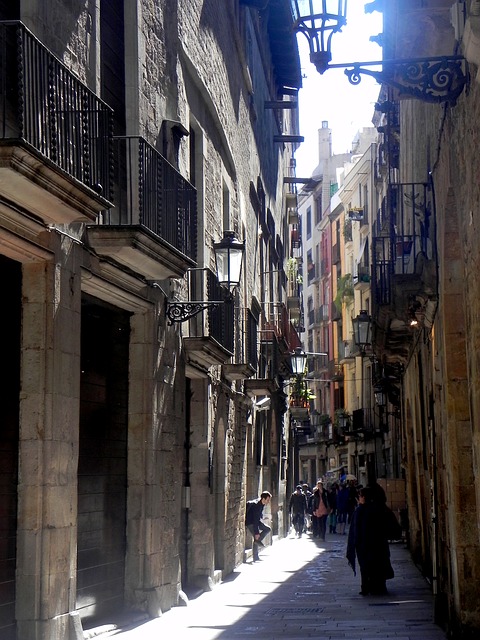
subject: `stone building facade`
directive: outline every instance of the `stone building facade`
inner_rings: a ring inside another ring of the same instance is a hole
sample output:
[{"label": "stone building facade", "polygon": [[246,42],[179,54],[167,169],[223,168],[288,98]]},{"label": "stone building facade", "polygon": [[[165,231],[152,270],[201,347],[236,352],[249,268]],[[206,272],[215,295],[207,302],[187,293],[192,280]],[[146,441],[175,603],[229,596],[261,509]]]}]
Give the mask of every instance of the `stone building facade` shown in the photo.
[{"label": "stone building facade", "polygon": [[[7,640],[77,640],[108,615],[111,621],[132,614],[156,616],[178,603],[182,590],[207,587],[244,560],[244,503],[265,487],[273,493],[274,531],[285,530],[284,504],[288,479],[288,433],[282,382],[288,375],[288,356],[297,336],[286,311],[284,262],[289,250],[284,181],[298,130],[296,111],[277,104],[294,100],[302,80],[288,2],[243,0],[164,0],[160,2],[22,2],[0,2],[0,76],[2,80],[0,163],[0,261],[4,299],[3,330],[7,340],[2,364],[4,417],[0,440],[1,523],[0,560],[5,596],[0,604],[0,635]],[[215,277],[214,246],[228,229],[246,244],[242,281],[226,304]],[[174,302],[219,300],[184,322],[171,322]],[[269,411],[258,410],[258,397],[271,394]]]},{"label": "stone building facade", "polygon": [[[379,161],[388,177],[390,192],[386,192],[384,230],[390,224],[392,242],[390,302],[386,299],[381,277],[380,244],[374,245],[372,278],[374,334],[374,348],[381,362],[401,373],[401,383],[394,383],[401,398],[403,430],[401,460],[406,482],[410,545],[414,559],[422,567],[436,595],[436,617],[452,638],[475,638],[480,632],[480,611],[478,597],[480,546],[478,475],[478,439],[477,314],[476,276],[478,256],[478,225],[475,218],[479,203],[477,138],[479,94],[477,72],[479,61],[479,2],[453,3],[439,0],[426,5],[421,2],[394,2],[384,6],[384,59],[401,59],[407,47],[411,58],[458,54],[463,57],[459,83],[450,75],[451,88],[460,87],[455,98],[435,104],[412,99],[391,87],[384,87]],[[455,59],[447,70],[455,69]]]},{"label": "stone building facade", "polygon": [[[480,3],[476,0],[463,2],[407,0],[377,1],[366,4],[369,11],[383,11],[384,29],[377,41],[383,46],[384,74],[376,76],[382,86],[373,119],[379,133],[370,163],[371,189],[369,240],[369,282],[361,296],[366,317],[371,321],[371,346],[362,358],[361,391],[354,394],[360,401],[357,411],[367,412],[375,396],[383,396],[382,410],[372,423],[381,438],[386,472],[378,478],[401,507],[400,487],[405,486],[406,510],[402,510],[402,519],[413,558],[422,569],[435,595],[435,618],[455,640],[477,638],[480,632],[478,588],[480,576],[478,388],[478,320],[477,269],[479,240],[477,218],[479,198],[478,173],[478,119],[480,47]],[[367,460],[365,480],[370,481],[367,450]],[[343,203],[361,208],[362,202]],[[358,366],[346,363],[346,371]],[[356,281],[355,302],[359,299]],[[356,80],[362,74],[357,67]]]}]

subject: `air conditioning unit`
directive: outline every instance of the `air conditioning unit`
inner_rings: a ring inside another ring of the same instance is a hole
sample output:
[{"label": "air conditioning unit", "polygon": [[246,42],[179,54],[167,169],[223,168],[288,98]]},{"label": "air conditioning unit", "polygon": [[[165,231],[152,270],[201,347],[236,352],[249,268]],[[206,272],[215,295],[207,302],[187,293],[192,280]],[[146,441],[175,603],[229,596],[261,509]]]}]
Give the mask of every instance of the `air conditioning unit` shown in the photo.
[{"label": "air conditioning unit", "polygon": [[358,207],[348,210],[347,214],[347,218],[351,221],[359,221],[363,220],[364,211],[363,207],[361,208]]}]

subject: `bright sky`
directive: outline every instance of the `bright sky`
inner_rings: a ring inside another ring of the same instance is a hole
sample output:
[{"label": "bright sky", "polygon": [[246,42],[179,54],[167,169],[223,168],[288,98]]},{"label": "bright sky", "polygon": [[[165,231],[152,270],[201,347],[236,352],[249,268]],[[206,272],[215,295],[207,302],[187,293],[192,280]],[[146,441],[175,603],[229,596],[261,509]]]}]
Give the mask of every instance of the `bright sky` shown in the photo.
[{"label": "bright sky", "polygon": [[[352,141],[357,131],[363,127],[373,126],[371,122],[380,87],[373,78],[363,76],[360,84],[355,86],[350,84],[342,69],[329,69],[321,76],[310,62],[308,44],[303,34],[297,34],[300,51],[303,79],[303,86],[299,94],[300,133],[305,139],[295,154],[297,163],[296,175],[300,177],[310,177],[318,162],[317,132],[323,121],[328,121],[328,125],[332,130],[333,153],[342,153],[350,151]],[[347,24],[340,33],[332,35],[332,63],[372,61],[381,60],[382,50],[378,44],[370,42],[369,38],[382,32],[382,14],[378,12],[367,14],[363,13],[366,0],[352,0],[348,3]]]}]

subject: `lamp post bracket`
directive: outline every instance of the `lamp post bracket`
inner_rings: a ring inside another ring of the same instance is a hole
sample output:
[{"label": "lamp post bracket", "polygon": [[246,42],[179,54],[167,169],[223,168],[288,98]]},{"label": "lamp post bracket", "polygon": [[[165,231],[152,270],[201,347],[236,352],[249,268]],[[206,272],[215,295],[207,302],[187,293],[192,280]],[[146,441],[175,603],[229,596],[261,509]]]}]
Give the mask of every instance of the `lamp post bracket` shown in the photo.
[{"label": "lamp post bracket", "polygon": [[225,301],[195,301],[193,302],[167,302],[166,314],[169,321],[168,324],[171,325],[177,322],[180,323],[192,318],[203,310],[219,307],[218,306],[225,303]]}]

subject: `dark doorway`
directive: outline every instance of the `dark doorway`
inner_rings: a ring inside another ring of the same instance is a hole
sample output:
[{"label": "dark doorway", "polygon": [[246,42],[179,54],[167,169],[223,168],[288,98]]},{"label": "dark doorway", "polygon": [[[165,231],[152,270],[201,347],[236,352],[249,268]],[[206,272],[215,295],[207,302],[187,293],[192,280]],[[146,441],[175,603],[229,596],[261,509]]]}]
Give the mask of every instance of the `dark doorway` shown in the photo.
[{"label": "dark doorway", "polygon": [[78,484],[78,562],[77,607],[85,627],[123,608],[126,530],[127,447],[129,314],[85,296],[82,305],[80,415]]},{"label": "dark doorway", "polygon": [[20,0],[0,0],[0,20],[20,20]]},{"label": "dark doorway", "polygon": [[0,330],[3,337],[2,354],[0,362],[2,384],[0,386],[0,404],[2,411],[0,425],[0,637],[4,640],[12,640],[16,639],[15,624],[15,580],[16,558],[17,500],[18,465],[20,368],[21,305],[21,264],[0,255],[0,281],[2,305],[2,312],[0,316]]}]

